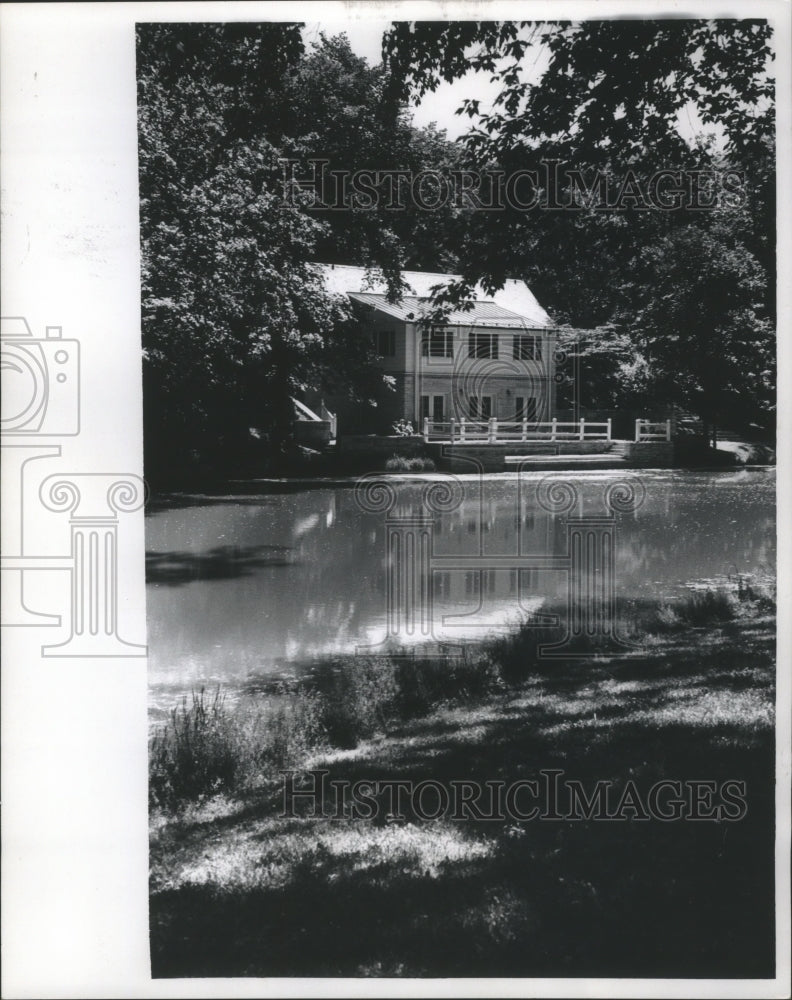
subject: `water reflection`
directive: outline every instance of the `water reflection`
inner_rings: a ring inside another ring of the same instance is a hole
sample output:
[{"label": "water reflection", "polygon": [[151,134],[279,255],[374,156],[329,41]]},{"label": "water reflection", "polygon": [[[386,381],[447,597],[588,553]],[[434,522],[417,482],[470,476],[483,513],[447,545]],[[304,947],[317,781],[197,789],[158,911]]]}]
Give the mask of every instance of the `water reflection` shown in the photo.
[{"label": "water reflection", "polygon": [[[522,476],[462,477],[463,495],[439,511],[427,509],[426,482],[400,483],[390,510],[364,510],[351,488],[315,489],[263,497],[187,503],[183,497],[161,505],[147,517],[148,620],[150,680],[154,702],[171,702],[173,693],[203,683],[241,684],[262,674],[273,674],[318,655],[380,643],[388,632],[388,580],[395,556],[389,549],[388,523],[430,523],[431,551],[417,578],[431,616],[431,633],[437,638],[464,639],[484,633],[564,598],[568,577],[559,566],[568,546],[567,520],[607,514],[602,495],[615,474],[593,473],[570,477],[578,489],[572,506],[558,514],[536,502],[541,473]],[[774,471],[747,470],[735,473],[641,473],[646,498],[637,510],[615,514],[615,586],[621,598],[671,592],[683,582],[734,572],[772,571],[775,557]]]}]

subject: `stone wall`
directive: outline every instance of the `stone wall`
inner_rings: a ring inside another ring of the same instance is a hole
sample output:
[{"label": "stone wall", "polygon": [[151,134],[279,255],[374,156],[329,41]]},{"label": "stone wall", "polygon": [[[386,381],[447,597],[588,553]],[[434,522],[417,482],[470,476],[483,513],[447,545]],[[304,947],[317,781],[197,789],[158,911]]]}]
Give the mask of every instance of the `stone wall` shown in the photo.
[{"label": "stone wall", "polygon": [[660,441],[656,442],[625,442],[622,452],[626,460],[632,467],[645,468],[666,468],[674,466],[674,447],[673,442]]}]

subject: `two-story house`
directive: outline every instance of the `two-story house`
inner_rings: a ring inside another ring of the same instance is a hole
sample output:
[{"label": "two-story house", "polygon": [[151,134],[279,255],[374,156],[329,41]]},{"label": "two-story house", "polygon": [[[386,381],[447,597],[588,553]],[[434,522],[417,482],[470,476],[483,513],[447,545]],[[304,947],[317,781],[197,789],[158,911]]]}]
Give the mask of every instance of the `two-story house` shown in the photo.
[{"label": "two-story house", "polygon": [[320,265],[329,292],[346,295],[359,315],[379,355],[383,372],[393,377],[394,390],[383,389],[375,407],[351,407],[335,400],[341,433],[389,432],[394,421],[404,417],[418,430],[426,417],[438,422],[454,419],[485,420],[493,416],[504,421],[549,421],[555,414],[555,326],[523,281],[508,280],[502,290],[490,296],[477,287],[472,309],[452,311],[441,325],[428,326],[426,319],[432,287],[449,283],[454,275],[409,271],[402,273],[410,291],[395,304],[388,301],[385,285],[371,284],[363,267]]}]

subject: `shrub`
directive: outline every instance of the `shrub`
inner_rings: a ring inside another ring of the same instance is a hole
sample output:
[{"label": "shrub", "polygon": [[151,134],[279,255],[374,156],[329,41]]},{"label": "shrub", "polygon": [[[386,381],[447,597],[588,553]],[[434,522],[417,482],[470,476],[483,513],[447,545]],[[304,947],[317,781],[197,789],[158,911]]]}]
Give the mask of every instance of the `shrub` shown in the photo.
[{"label": "shrub", "polygon": [[473,658],[462,657],[402,659],[397,662],[396,675],[398,694],[398,705],[400,716],[405,719],[426,714],[438,706],[455,701],[477,697],[499,689],[502,685],[499,667],[489,655],[482,653]]},{"label": "shrub", "polygon": [[183,802],[223,792],[232,793],[261,780],[274,779],[280,769],[298,767],[314,751],[325,745],[321,711],[316,698],[307,692],[280,693],[258,705],[227,707],[225,696],[219,689],[210,698],[203,687],[199,692],[193,692],[190,703],[186,697],[171,713],[170,719],[153,734],[149,746],[149,793],[152,804],[171,807]]},{"label": "shrub", "polygon": [[395,472],[412,472],[435,471],[435,464],[433,460],[429,458],[418,457],[408,458],[398,455],[394,455],[386,461],[385,467],[386,471]]},{"label": "shrub", "polygon": [[662,628],[669,629],[679,626],[704,626],[735,619],[737,612],[737,606],[733,596],[728,591],[708,589],[694,591],[668,605],[664,605],[657,613],[657,622]]},{"label": "shrub", "polygon": [[149,750],[150,778],[150,795],[157,802],[196,798],[203,794],[230,788],[235,784],[237,763],[232,730],[227,724],[224,695],[218,690],[212,699],[208,699],[204,689],[198,693],[193,692],[191,705],[185,697],[180,705],[172,711],[169,723],[158,731],[151,740]]},{"label": "shrub", "polygon": [[395,714],[398,693],[395,661],[388,657],[359,657],[355,656],[321,663],[315,671],[314,682],[319,700],[323,728],[331,744],[341,748],[353,748],[360,740],[387,729]]},{"label": "shrub", "polygon": [[523,623],[509,634],[490,641],[488,648],[489,654],[498,665],[501,677],[507,684],[519,684],[537,671],[542,661],[538,651],[541,646],[559,641],[560,636],[558,628],[546,626],[533,626]]}]

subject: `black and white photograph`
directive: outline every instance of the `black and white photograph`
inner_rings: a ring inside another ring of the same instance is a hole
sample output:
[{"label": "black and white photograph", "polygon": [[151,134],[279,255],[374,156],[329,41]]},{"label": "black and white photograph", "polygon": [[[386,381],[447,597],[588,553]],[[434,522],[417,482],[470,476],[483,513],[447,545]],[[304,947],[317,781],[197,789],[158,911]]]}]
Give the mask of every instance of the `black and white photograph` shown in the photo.
[{"label": "black and white photograph", "polygon": [[[4,798],[11,815],[3,850],[8,997],[277,995],[347,995],[779,996],[789,990],[789,637],[777,607],[790,597],[783,515],[789,492],[789,287],[789,8],[768,4],[505,3],[99,4],[43,5],[47,16],[9,12],[4,79],[3,500]],[[84,43],[58,55],[57,27]]]},{"label": "black and white photograph", "polygon": [[774,968],[775,374],[775,192],[773,31],[764,19],[674,19],[558,21],[396,21],[351,32],[341,23],[142,23],[137,27],[145,470],[152,493],[146,525],[150,701],[151,937],[153,976],[552,977],[772,977]]}]

